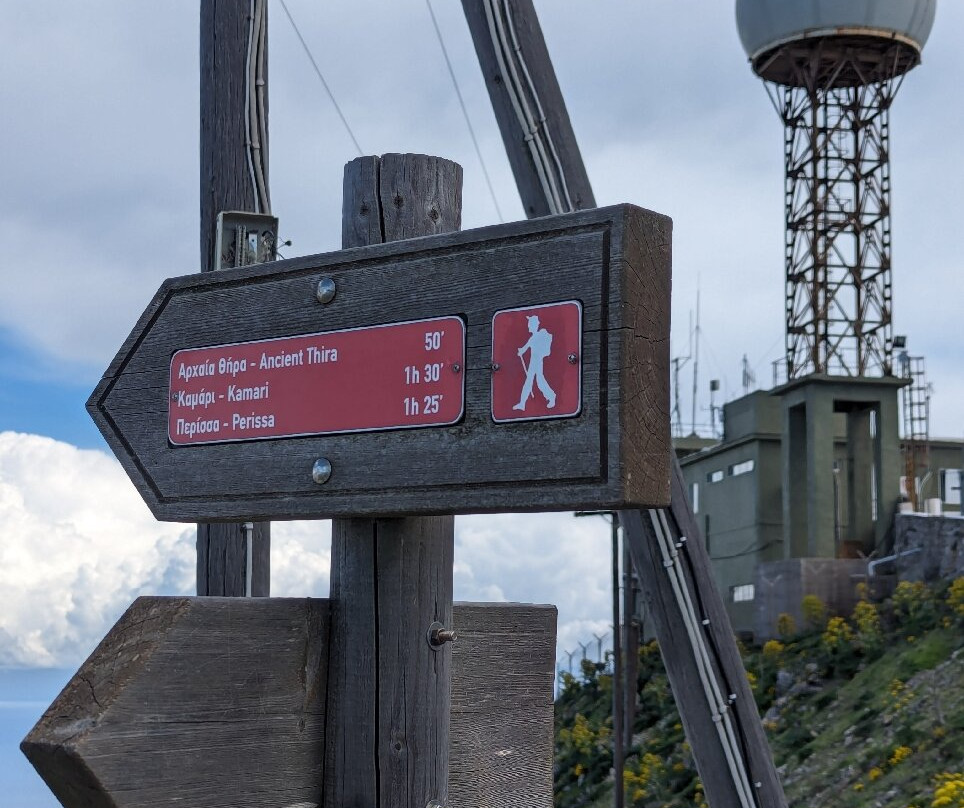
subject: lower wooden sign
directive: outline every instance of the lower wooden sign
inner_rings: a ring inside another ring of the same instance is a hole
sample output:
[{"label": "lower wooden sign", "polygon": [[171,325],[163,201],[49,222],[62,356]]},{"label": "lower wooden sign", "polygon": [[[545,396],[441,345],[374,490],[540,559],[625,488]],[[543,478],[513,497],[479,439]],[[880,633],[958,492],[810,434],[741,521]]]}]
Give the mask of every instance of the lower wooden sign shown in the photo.
[{"label": "lower wooden sign", "polygon": [[[148,808],[175,804],[203,808],[317,808],[323,792],[329,602],[321,599],[141,598],[132,605],[21,743],[23,751],[65,808]],[[453,620],[459,639],[438,653],[452,653],[452,698],[449,803],[454,806],[552,808],[553,689],[556,610],[551,606],[455,603]]]},{"label": "lower wooden sign", "polygon": [[87,408],[157,519],[215,521],[647,507],[668,505],[670,476],[669,369],[671,220],[627,204],[539,219],[171,279],[163,284],[89,400]]}]

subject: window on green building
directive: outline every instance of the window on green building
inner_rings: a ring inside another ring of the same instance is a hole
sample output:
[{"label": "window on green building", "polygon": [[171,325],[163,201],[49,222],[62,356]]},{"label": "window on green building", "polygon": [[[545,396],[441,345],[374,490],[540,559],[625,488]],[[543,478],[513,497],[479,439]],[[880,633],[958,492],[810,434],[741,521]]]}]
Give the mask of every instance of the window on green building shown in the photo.
[{"label": "window on green building", "polygon": [[731,587],[732,598],[733,602],[742,602],[753,601],[755,597],[755,588],[754,584],[744,584]]},{"label": "window on green building", "polygon": [[752,472],[754,469],[754,459],[750,459],[728,466],[728,472],[729,476],[738,476]]}]

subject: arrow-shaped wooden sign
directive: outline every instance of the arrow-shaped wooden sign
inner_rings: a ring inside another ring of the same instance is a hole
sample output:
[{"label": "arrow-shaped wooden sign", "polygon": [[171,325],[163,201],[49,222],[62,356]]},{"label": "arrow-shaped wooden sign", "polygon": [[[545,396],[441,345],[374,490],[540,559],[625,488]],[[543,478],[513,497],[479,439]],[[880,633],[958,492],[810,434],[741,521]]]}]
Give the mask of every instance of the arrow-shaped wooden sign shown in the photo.
[{"label": "arrow-shaped wooden sign", "polygon": [[[221,808],[316,808],[322,801],[328,698],[329,601],[323,599],[139,598],[88,659],[23,742],[22,749],[59,800],[68,808],[141,808],[175,805]],[[552,808],[553,687],[556,608],[516,604],[455,604],[454,619],[459,639],[437,652],[453,656],[449,800],[451,805]]]},{"label": "arrow-shaped wooden sign", "polygon": [[88,401],[88,409],[156,517],[165,520],[236,520],[661,506],[669,502],[668,362],[671,222],[664,216],[627,205],[166,280]]}]

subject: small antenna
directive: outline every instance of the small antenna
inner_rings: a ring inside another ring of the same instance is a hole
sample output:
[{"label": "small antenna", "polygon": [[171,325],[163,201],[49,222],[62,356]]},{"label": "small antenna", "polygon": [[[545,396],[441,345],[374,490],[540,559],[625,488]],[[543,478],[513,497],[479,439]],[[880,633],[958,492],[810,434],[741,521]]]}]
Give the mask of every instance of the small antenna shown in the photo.
[{"label": "small antenna", "polygon": [[744,396],[748,394],[755,385],[756,381],[755,372],[750,366],[748,358],[746,354],[744,354],[742,360],[742,383]]},{"label": "small antenna", "polygon": [[673,394],[674,402],[671,421],[675,436],[681,437],[683,433],[680,392],[680,373],[682,369],[692,357],[692,312],[690,312],[689,319],[689,350],[687,356],[679,356],[672,359],[673,371]]},{"label": "small antenna", "polygon": [[710,411],[711,431],[714,437],[722,437],[717,430],[718,415],[720,423],[722,421],[722,407],[718,407],[715,402],[715,393],[720,390],[720,383],[718,379],[711,379],[709,387],[710,391]]},{"label": "small antenna", "polygon": [[691,416],[691,433],[695,435],[697,405],[698,385],[699,347],[700,325],[700,282],[698,277],[698,281],[696,303],[696,323],[694,332],[695,338],[695,350],[693,354],[693,378]]}]

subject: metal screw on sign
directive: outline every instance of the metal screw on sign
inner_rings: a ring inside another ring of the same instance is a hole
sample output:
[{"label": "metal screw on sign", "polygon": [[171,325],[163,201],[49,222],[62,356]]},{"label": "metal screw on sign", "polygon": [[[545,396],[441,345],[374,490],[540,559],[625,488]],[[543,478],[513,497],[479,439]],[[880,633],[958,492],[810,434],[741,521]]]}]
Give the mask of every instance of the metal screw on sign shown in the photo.
[{"label": "metal screw on sign", "polygon": [[452,366],[452,371],[457,374],[461,372],[461,365],[458,363],[453,363]]},{"label": "metal screw on sign", "polygon": [[316,293],[316,298],[323,304],[328,304],[335,298],[336,292],[336,285],[333,279],[329,277],[325,277],[318,282]]},{"label": "metal screw on sign", "polygon": [[330,479],[332,471],[332,466],[329,460],[325,458],[320,458],[314,462],[312,470],[312,478],[315,483],[320,485],[325,483]]},{"label": "metal screw on sign", "polygon": [[437,622],[433,622],[429,628],[427,634],[427,639],[431,647],[435,650],[440,650],[444,644],[457,640],[457,632],[453,629],[445,629],[441,623]]},{"label": "metal screw on sign", "polygon": [[568,358],[568,362],[573,365],[577,363],[577,355],[573,353],[570,353],[567,358]]}]

